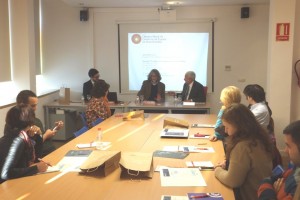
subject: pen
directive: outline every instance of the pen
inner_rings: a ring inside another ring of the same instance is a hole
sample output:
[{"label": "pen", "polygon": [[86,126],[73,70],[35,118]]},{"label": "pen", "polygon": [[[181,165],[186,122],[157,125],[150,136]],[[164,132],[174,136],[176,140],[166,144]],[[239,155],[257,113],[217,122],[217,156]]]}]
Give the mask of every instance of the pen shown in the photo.
[{"label": "pen", "polygon": [[37,159],[41,162],[43,162],[49,166],[52,167],[52,165],[50,163],[46,162],[39,158]]},{"label": "pen", "polygon": [[209,195],[205,194],[201,195],[197,195],[188,197],[191,199],[204,198],[209,197]]}]

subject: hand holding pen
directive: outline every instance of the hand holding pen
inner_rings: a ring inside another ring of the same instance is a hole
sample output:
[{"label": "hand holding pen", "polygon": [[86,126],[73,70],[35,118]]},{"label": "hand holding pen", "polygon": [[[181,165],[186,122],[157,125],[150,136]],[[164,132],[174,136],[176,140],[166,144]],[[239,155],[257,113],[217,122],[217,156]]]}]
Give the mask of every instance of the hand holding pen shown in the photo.
[{"label": "hand holding pen", "polygon": [[38,159],[39,161],[44,163],[48,166],[52,167],[52,165],[50,163],[43,160],[39,158]]}]

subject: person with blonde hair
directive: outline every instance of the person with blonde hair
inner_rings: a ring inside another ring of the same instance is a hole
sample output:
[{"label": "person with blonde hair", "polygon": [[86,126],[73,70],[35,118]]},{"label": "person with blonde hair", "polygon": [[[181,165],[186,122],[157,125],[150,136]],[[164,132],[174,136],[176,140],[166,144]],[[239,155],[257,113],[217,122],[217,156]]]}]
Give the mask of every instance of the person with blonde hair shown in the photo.
[{"label": "person with blonde hair", "polygon": [[215,141],[224,139],[225,136],[224,127],[222,124],[222,120],[221,120],[224,110],[232,104],[235,103],[240,103],[241,101],[241,94],[240,89],[234,86],[229,86],[227,87],[226,87],[221,91],[220,100],[223,105],[222,106],[217,116],[217,120],[215,125],[215,129],[214,136],[213,134],[210,138],[210,141]]}]

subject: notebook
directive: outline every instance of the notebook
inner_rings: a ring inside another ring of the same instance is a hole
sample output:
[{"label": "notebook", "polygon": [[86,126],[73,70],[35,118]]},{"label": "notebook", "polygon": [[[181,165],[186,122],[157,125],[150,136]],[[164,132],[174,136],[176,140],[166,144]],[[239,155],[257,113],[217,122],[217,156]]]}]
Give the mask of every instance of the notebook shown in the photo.
[{"label": "notebook", "polygon": [[174,128],[170,129],[166,128],[162,130],[160,136],[163,138],[188,138],[189,134],[189,129],[185,129],[179,128],[178,129]]}]

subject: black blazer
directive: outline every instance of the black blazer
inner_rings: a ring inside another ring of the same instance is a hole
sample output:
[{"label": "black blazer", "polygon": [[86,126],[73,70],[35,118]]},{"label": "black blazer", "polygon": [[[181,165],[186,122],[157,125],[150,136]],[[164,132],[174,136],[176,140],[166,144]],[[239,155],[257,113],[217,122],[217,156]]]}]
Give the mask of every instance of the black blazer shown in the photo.
[{"label": "black blazer", "polygon": [[88,101],[87,96],[87,95],[91,95],[91,91],[93,87],[92,81],[90,80],[86,82],[83,84],[83,96],[85,101]]},{"label": "black blazer", "polygon": [[[191,100],[191,98],[193,102],[206,102],[206,97],[204,91],[204,86],[200,83],[196,81],[194,81],[193,85],[190,92],[188,100]],[[185,99],[186,101],[186,97],[188,94],[189,85],[188,84],[184,84],[183,87],[182,93],[181,93],[183,102]]]}]

